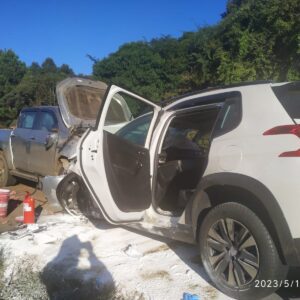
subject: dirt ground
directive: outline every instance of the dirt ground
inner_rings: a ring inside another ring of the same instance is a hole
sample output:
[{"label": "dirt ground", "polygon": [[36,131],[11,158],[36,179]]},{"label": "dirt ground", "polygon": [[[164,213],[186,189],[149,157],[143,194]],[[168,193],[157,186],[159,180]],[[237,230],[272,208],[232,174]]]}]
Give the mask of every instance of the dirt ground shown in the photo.
[{"label": "dirt ground", "polygon": [[[126,228],[112,226],[103,221],[89,220],[70,216],[60,212],[55,212],[50,209],[44,196],[41,191],[37,191],[33,185],[24,183],[9,188],[16,192],[16,198],[20,200],[10,200],[9,216],[0,221],[0,269],[0,295],[0,299],[113,299],[118,300],[147,299],[156,300],[181,299],[184,292],[200,295],[201,300],[230,300],[211,285],[202,267],[196,247],[139,232]],[[15,217],[22,215],[22,202],[26,191],[32,193],[36,201],[36,209],[39,215],[38,222],[41,226],[47,226],[41,232],[35,233],[20,239],[12,239],[12,234],[6,232],[16,229]],[[300,299],[300,288],[287,290],[282,289],[264,300],[292,300]],[[290,276],[294,279],[300,279],[298,270],[293,270]]]}]

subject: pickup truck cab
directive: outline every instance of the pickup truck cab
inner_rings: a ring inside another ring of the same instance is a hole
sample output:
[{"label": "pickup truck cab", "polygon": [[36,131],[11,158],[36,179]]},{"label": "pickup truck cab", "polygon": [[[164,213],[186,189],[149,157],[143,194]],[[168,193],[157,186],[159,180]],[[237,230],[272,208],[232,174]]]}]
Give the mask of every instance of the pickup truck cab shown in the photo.
[{"label": "pickup truck cab", "polygon": [[58,107],[54,106],[39,107],[25,108],[20,112],[16,128],[11,130],[2,130],[0,133],[0,143],[2,152],[0,158],[2,170],[1,177],[1,186],[5,186],[14,182],[14,176],[23,177],[30,180],[37,181],[38,176],[53,175],[59,174],[60,170],[59,157],[59,150],[69,137],[69,131],[62,119]]},{"label": "pickup truck cab", "polygon": [[[102,82],[79,78],[68,78],[57,85],[56,93],[58,106],[44,106],[23,108],[19,115],[16,128],[12,129],[4,129],[0,130],[0,188],[9,185],[13,185],[18,177],[24,178],[31,181],[38,182],[42,178],[46,176],[53,176],[63,174],[68,168],[71,162],[76,159],[76,149],[78,141],[87,128],[95,124],[98,111],[107,88],[106,84]],[[131,119],[131,114],[129,109],[122,99],[116,98],[110,112],[112,119],[118,120],[117,125],[113,122],[107,125],[113,132],[118,130],[119,124],[125,124]]]}]

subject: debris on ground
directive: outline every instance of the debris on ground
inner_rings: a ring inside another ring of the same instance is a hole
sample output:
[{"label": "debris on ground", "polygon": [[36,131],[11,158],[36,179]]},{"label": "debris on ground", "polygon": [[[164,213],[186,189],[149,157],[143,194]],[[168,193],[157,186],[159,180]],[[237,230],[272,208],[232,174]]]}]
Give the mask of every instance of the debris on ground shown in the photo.
[{"label": "debris on ground", "polygon": [[181,300],[200,300],[199,296],[195,294],[184,293],[183,295],[183,299]]},{"label": "debris on ground", "polygon": [[[22,227],[13,232],[0,234],[0,247],[3,258],[1,267],[1,256],[0,260],[0,299],[112,299],[118,300],[147,299],[159,300],[170,299],[182,299],[183,291],[192,294],[201,295],[201,300],[230,299],[216,290],[207,282],[207,278],[197,259],[197,248],[189,245],[139,233],[129,229],[112,226],[103,221],[95,221],[91,222],[84,218],[71,216],[61,213],[53,215],[41,215],[35,228]],[[18,275],[26,273],[26,282]],[[34,288],[34,297],[29,292]],[[34,298],[40,293],[41,298]]]},{"label": "debris on ground", "polygon": [[130,244],[126,246],[123,250],[123,251],[127,256],[135,258],[139,258],[142,257],[142,253],[138,252],[138,251],[134,245]]}]

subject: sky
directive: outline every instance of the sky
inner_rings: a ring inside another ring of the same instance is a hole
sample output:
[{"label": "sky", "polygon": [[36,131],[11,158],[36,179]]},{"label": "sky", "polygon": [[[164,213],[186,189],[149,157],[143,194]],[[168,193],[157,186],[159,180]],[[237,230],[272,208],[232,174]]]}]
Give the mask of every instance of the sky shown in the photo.
[{"label": "sky", "polygon": [[64,63],[68,64],[77,74],[90,74],[92,70],[92,62],[85,56],[89,54],[97,59],[101,59],[116,51],[123,43],[141,40],[149,40],[166,35],[177,37],[181,36],[183,32],[194,31],[203,26],[216,24],[221,18],[221,14],[225,11],[227,0],[206,1],[202,0],[147,0],[117,0],[113,1],[89,0],[0,0],[0,49],[13,49],[23,62],[29,65],[34,61],[41,64],[47,57],[52,57],[58,66]]}]

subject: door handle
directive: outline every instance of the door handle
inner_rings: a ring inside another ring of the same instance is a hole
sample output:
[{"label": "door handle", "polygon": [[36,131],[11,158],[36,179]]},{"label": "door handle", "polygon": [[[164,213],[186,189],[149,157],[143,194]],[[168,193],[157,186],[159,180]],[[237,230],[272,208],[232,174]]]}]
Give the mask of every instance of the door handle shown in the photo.
[{"label": "door handle", "polygon": [[30,137],[30,140],[35,140],[35,137]]}]

